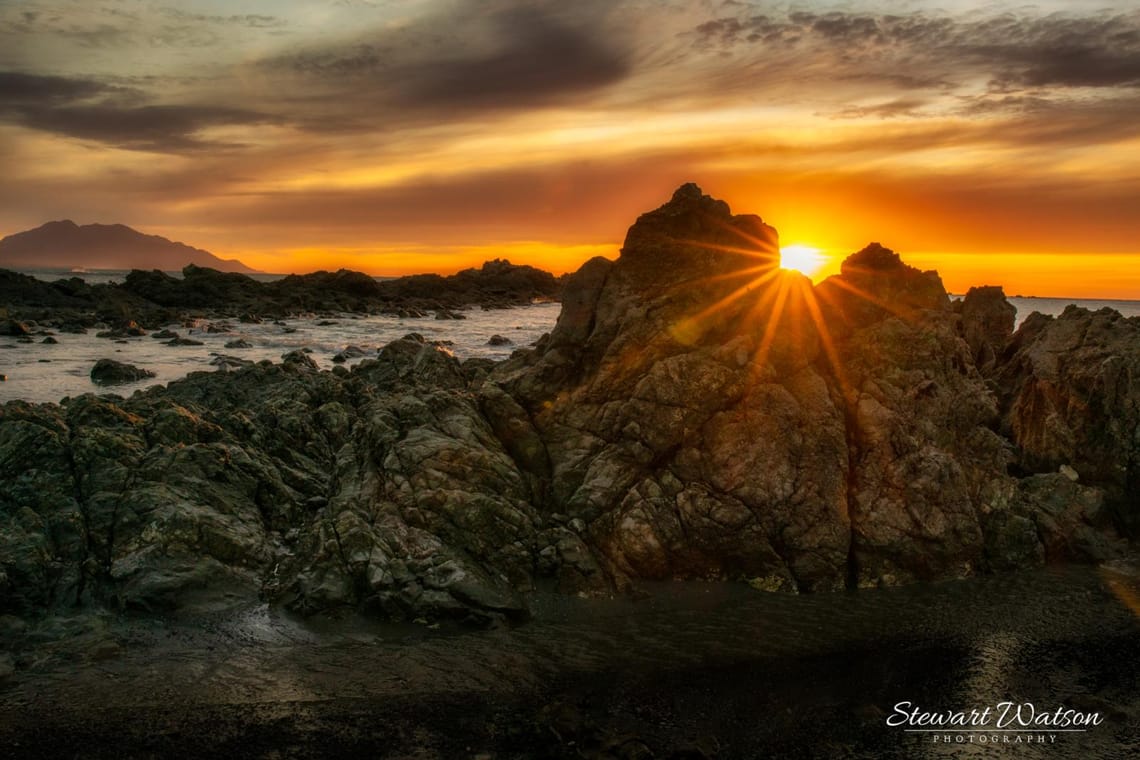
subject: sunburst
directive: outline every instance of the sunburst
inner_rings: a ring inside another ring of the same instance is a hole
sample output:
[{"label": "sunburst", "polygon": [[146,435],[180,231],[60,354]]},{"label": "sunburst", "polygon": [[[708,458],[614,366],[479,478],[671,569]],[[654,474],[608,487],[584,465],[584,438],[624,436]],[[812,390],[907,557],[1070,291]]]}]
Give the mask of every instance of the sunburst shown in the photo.
[{"label": "sunburst", "polygon": [[791,245],[780,248],[780,268],[797,271],[809,277],[813,276],[827,263],[827,258],[820,249],[804,245]]}]

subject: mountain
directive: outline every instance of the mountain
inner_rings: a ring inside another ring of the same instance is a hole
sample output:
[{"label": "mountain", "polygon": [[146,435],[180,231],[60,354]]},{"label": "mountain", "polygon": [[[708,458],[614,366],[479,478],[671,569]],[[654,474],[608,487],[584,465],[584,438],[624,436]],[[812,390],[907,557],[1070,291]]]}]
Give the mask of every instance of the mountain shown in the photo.
[{"label": "mountain", "polygon": [[49,222],[37,228],[0,238],[0,268],[51,268],[132,269],[177,271],[189,264],[230,272],[258,273],[235,259],[222,259],[206,251],[155,235],[147,235],[121,224],[106,225],[102,224],[77,225],[71,220]]}]

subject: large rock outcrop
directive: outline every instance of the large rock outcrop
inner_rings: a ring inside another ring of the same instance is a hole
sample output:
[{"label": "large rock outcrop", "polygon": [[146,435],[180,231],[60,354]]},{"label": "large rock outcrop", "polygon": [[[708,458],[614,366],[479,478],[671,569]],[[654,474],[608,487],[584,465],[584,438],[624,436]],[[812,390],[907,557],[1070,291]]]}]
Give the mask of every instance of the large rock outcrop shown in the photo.
[{"label": "large rock outcrop", "polygon": [[1084,482],[1105,488],[1108,506],[1132,533],[1140,524],[1140,318],[1126,318],[1108,308],[1093,312],[1071,305],[1056,319],[1036,313],[1029,315],[1011,339],[993,375],[1003,402],[1003,429],[1017,446],[1017,461],[1022,471],[1033,473],[1055,472],[1063,466],[1071,468]]},{"label": "large rock outcrop", "polygon": [[[956,311],[935,272],[920,272],[877,243],[848,258],[839,274],[815,287],[801,275],[779,269],[777,232],[754,215],[733,215],[727,205],[686,184],[666,204],[636,220],[617,260],[591,259],[566,283],[561,316],[551,335],[500,364],[459,362],[440,347],[411,334],[351,369],[320,372],[304,352],[218,374],[199,374],[128,398],[84,396],[61,405],[7,404],[0,413],[0,614],[25,614],[86,604],[150,610],[264,597],[303,613],[363,610],[392,619],[487,619],[526,615],[524,592],[548,583],[566,592],[609,591],[645,579],[702,578],[746,580],[766,590],[814,591],[952,577],[1054,561],[1105,559],[1118,549],[1115,528],[1136,496],[1138,325],[1111,313],[1068,312],[1059,320],[1031,317],[1006,345],[1006,303],[993,290],[977,291]],[[497,264],[487,276],[514,275]]]},{"label": "large rock outcrop", "polygon": [[979,375],[937,274],[907,267],[896,254],[875,243],[846,261],[840,275],[814,288],[800,275],[776,269],[776,233],[754,216],[732,216],[727,206],[686,185],[666,204],[633,225],[617,262],[589,262],[566,286],[563,315],[544,347],[495,369],[484,388],[517,398],[529,424],[513,409],[491,423],[545,456],[520,459],[537,483],[546,483],[546,507],[582,520],[613,578],[738,577],[769,588],[813,590],[969,574],[986,565],[982,520],[1007,483],[1008,444],[997,435],[998,404]]}]

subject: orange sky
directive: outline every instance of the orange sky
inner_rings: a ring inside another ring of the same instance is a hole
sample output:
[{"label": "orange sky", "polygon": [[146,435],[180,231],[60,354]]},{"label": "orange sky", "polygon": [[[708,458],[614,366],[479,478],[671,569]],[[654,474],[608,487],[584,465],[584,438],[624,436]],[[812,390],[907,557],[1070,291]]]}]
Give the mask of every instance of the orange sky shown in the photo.
[{"label": "orange sky", "polygon": [[593,255],[615,256],[627,226],[687,180],[778,227],[783,243],[816,247],[834,260],[877,240],[920,267],[938,269],[953,292],[975,284],[1002,284],[1010,294],[1140,298],[1140,10],[1125,0],[1042,0],[1035,5],[968,0],[875,2],[723,0],[487,0],[479,3],[282,0],[278,2],[89,3],[32,0],[0,7],[0,235],[58,220],[125,223],[275,272],[345,267],[381,274],[456,270],[497,256],[565,272]]}]

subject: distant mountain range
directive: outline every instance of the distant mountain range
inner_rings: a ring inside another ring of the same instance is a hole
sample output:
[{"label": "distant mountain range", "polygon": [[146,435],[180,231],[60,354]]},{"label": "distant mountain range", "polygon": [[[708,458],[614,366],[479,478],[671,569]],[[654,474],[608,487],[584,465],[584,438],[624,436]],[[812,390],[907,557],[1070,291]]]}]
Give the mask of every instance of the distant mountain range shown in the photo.
[{"label": "distant mountain range", "polygon": [[155,235],[147,235],[121,224],[106,225],[102,224],[77,225],[71,220],[49,222],[34,229],[10,235],[0,240],[0,267],[12,269],[78,268],[89,269],[131,269],[177,271],[189,264],[230,272],[253,273],[258,272],[235,259],[222,259],[209,252]]}]

